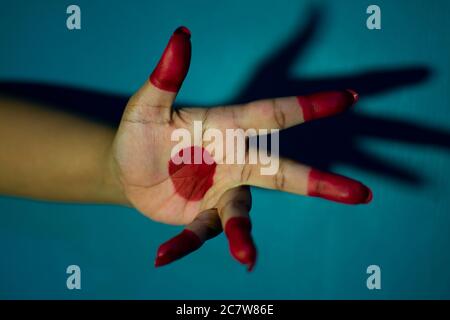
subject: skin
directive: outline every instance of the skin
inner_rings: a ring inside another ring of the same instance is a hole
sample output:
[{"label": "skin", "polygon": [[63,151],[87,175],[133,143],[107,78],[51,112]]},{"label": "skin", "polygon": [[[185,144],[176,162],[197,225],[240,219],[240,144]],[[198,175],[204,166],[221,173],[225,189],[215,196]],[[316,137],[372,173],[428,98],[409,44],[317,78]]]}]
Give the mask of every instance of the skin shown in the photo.
[{"label": "skin", "polygon": [[[157,66],[145,83],[129,100],[117,131],[79,118],[27,102],[5,98],[0,100],[0,137],[6,137],[0,146],[0,193],[50,200],[122,204],[132,206],[155,221],[186,226],[180,234],[160,245],[154,265],[162,266],[182,257],[199,248],[207,240],[225,231],[232,256],[251,270],[255,265],[257,253],[251,234],[249,214],[251,207],[251,196],[249,186],[253,186],[318,197],[349,204],[368,203],[372,198],[371,190],[357,181],[337,175],[322,172],[287,159],[280,159],[280,167],[277,174],[270,176],[260,174],[261,164],[227,164],[223,163],[176,165],[170,153],[177,142],[170,139],[173,130],[183,128],[193,133],[193,121],[201,121],[204,128],[216,128],[225,133],[226,129],[282,129],[343,112],[357,102],[357,94],[350,90],[324,92],[308,96],[279,98],[251,102],[243,105],[221,106],[210,108],[182,108],[174,110],[172,105],[188,71],[191,53],[190,31],[181,26],[173,34]],[[184,151],[189,151],[206,146],[192,146]]]}]

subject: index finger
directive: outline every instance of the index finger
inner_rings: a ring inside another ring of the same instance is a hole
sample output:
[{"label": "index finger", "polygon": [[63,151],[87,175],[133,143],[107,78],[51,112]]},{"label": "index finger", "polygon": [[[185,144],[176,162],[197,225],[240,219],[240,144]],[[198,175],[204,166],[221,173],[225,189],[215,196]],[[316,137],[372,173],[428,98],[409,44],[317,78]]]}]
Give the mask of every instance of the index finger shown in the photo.
[{"label": "index finger", "polygon": [[225,110],[234,121],[237,127],[245,129],[285,129],[305,122],[335,115],[343,112],[355,104],[358,100],[358,95],[354,90],[349,90],[321,92],[309,95],[277,98],[254,101],[246,104],[226,107]]}]

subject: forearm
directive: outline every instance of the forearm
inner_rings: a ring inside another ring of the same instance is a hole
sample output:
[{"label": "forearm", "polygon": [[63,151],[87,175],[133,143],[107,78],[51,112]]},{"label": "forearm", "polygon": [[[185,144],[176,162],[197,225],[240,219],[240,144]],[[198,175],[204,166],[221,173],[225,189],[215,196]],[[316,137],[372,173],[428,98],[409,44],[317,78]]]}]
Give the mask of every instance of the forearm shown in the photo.
[{"label": "forearm", "polygon": [[0,193],[4,194],[29,197],[38,199],[62,201],[98,203],[127,203],[117,177],[111,155],[111,147],[114,139],[115,129],[57,110],[57,106],[50,108],[15,99],[0,97]]}]

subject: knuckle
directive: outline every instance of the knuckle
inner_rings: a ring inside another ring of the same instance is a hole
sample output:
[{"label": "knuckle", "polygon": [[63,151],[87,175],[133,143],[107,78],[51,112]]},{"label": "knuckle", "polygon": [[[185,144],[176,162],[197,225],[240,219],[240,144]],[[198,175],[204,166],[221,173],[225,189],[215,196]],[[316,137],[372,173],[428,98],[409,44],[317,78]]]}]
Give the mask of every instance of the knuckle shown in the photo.
[{"label": "knuckle", "polygon": [[255,166],[245,163],[242,167],[240,176],[240,180],[239,182],[243,184],[247,184],[253,174],[253,167]]},{"label": "knuckle", "polygon": [[273,117],[276,124],[278,128],[283,129],[281,128],[285,128],[286,122],[286,116],[284,110],[281,106],[277,101],[277,99],[271,99],[271,103],[273,112]]},{"label": "knuckle", "polygon": [[282,162],[277,172],[273,177],[274,188],[277,190],[283,190],[285,186],[285,167]]}]

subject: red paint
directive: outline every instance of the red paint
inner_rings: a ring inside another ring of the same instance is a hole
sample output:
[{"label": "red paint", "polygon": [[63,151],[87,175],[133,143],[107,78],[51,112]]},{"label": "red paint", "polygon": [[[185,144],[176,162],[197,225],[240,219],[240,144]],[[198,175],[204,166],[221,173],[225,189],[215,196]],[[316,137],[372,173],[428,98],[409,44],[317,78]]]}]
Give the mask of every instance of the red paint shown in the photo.
[{"label": "red paint", "polygon": [[[185,152],[190,153],[190,162],[188,163],[184,162],[180,164],[177,164],[173,157],[169,162],[168,169],[174,188],[177,194],[188,200],[193,201],[201,200],[209,189],[213,184],[215,171],[217,165],[210,154],[204,148],[196,146],[192,146],[181,150],[178,154],[178,158],[183,158]],[[195,164],[195,154],[200,155],[199,159],[199,163]]]},{"label": "red paint", "polygon": [[173,238],[162,244],[159,248],[157,252],[157,257],[155,261],[155,267],[163,266],[181,258],[194,251],[201,247],[202,242],[198,236],[191,230],[185,229],[179,234]]},{"label": "red paint", "polygon": [[353,105],[358,101],[358,94],[351,90],[346,90],[344,91],[333,91],[318,93],[306,96],[298,96],[297,99],[302,110],[304,121],[309,121],[330,116],[344,111]]},{"label": "red paint", "polygon": [[182,83],[186,76],[189,68],[191,55],[190,31],[185,27],[179,27],[172,36],[157,66],[150,77],[150,81],[152,84],[160,89],[172,92],[178,92]]},{"label": "red paint", "polygon": [[228,220],[225,227],[225,233],[228,239],[230,251],[233,257],[241,263],[247,265],[249,272],[253,269],[256,259],[257,254],[255,245],[251,236],[251,224],[249,218],[243,217],[233,217]]},{"label": "red paint", "polygon": [[308,195],[323,198],[334,201],[349,204],[369,203],[372,199],[372,193],[370,189],[361,183],[357,181],[339,175],[322,172],[318,170],[312,169],[309,174],[308,185]]}]

